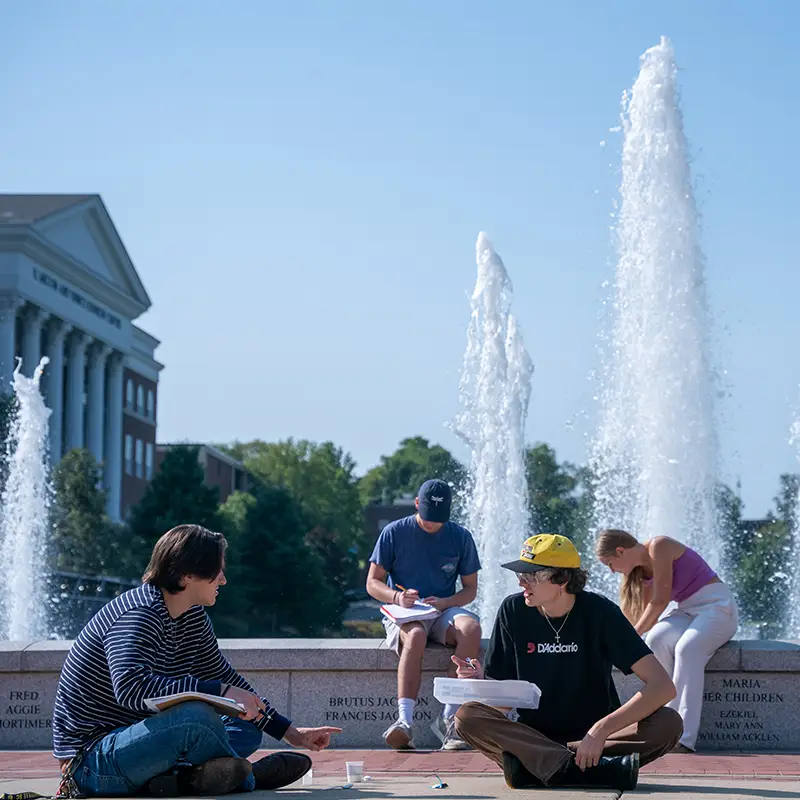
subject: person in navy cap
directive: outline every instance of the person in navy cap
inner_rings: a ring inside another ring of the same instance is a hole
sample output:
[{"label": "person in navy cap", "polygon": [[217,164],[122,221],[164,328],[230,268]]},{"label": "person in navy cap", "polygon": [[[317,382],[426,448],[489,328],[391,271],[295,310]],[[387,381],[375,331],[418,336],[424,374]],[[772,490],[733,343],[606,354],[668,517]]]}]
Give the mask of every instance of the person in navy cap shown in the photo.
[{"label": "person in navy cap", "polygon": [[[386,616],[383,620],[387,645],[398,653],[400,659],[398,671],[398,719],[382,734],[386,744],[395,749],[413,749],[413,714],[421,682],[423,653],[429,639],[454,648],[460,659],[477,658],[481,643],[481,630],[477,616],[464,608],[476,598],[480,563],[473,536],[468,530],[450,520],[452,494],[450,486],[442,480],[433,479],[423,482],[416,499],[416,514],[390,523],[381,532],[371,556],[366,588],[369,594],[379,602],[411,608],[419,599],[442,612],[437,618],[397,624]],[[468,745],[456,734],[453,720],[459,705],[448,704],[431,726],[445,750],[467,749]],[[456,588],[460,577],[461,589]]]}]

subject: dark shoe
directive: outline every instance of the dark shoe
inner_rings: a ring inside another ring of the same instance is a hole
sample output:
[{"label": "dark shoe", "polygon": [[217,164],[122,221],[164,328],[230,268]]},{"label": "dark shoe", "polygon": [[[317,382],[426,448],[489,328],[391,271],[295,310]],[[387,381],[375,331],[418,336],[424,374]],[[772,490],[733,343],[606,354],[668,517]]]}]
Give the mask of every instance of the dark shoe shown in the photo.
[{"label": "dark shoe", "polygon": [[146,786],[149,795],[157,797],[175,797],[195,795],[216,795],[230,793],[240,786],[250,775],[252,771],[250,762],[246,759],[231,757],[223,757],[208,761],[201,765],[180,767],[152,778]]},{"label": "dark shoe", "polygon": [[307,755],[295,752],[282,752],[268,755],[263,757],[258,761],[252,764],[252,773],[255,780],[255,790],[272,790],[287,786],[297,781],[311,769],[312,761]]},{"label": "dark shoe", "polygon": [[695,750],[692,749],[680,743],[679,743],[669,752],[680,754],[695,754]]},{"label": "dark shoe", "polygon": [[530,773],[516,756],[508,752],[504,751],[502,755],[503,759],[503,770],[506,783],[511,788],[519,789],[544,788],[544,783]]},{"label": "dark shoe", "polygon": [[579,770],[573,758],[547,782],[548,787],[555,786],[582,788],[608,788],[622,790],[632,790],[636,788],[639,768],[639,753],[634,753],[629,755],[614,757],[602,757],[597,766]]}]

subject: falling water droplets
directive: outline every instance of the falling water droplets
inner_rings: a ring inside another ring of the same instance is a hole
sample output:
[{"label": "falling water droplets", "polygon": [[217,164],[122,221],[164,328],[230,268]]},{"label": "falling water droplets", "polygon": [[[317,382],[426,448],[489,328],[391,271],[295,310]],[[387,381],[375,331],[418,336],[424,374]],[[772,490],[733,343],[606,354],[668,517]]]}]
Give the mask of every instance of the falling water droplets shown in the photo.
[{"label": "falling water droplets", "polygon": [[472,311],[468,331],[460,385],[460,410],[451,426],[470,449],[470,484],[466,493],[465,514],[467,527],[473,532],[482,566],[477,605],[484,630],[490,630],[498,608],[505,596],[516,590],[513,573],[500,567],[500,563],[517,558],[521,543],[529,534],[530,525],[525,464],[524,430],[531,390],[532,365],[515,318],[511,313],[512,287],[504,265],[485,234],[481,232],[476,245],[478,274],[471,300]]},{"label": "falling water droplets", "polygon": [[[675,80],[676,68],[670,43],[666,39],[642,55],[640,73],[631,91],[624,94],[621,126],[623,133],[621,194],[613,233],[618,256],[613,293],[611,331],[606,339],[600,397],[600,422],[589,460],[598,480],[594,528],[625,528],[641,540],[661,535],[676,537],[702,553],[716,569],[720,566],[721,549],[713,499],[717,470],[717,447],[714,410],[715,387],[709,352],[709,324],[695,204]],[[617,581],[607,571],[594,585],[610,594],[616,592]]]},{"label": "falling water droplets", "polygon": [[2,495],[2,515],[0,519],[0,550],[6,581],[0,597],[0,639],[27,640],[47,635],[44,570],[51,494],[48,472],[47,453],[49,409],[45,406],[39,386],[43,370],[49,360],[44,357],[30,379],[21,374],[21,359],[13,375],[13,386],[18,402],[18,410],[11,426],[6,444],[8,475]]}]

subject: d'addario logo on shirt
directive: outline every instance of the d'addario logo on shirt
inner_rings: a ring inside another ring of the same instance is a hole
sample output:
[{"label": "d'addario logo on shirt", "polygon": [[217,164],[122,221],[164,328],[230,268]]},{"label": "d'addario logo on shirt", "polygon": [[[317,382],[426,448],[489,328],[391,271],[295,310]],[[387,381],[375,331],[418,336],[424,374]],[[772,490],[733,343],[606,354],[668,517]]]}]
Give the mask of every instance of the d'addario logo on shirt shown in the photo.
[{"label": "d'addario logo on shirt", "polygon": [[566,644],[544,643],[535,643],[529,642],[527,646],[527,654],[552,654],[575,653],[579,651],[579,646],[575,643]]}]

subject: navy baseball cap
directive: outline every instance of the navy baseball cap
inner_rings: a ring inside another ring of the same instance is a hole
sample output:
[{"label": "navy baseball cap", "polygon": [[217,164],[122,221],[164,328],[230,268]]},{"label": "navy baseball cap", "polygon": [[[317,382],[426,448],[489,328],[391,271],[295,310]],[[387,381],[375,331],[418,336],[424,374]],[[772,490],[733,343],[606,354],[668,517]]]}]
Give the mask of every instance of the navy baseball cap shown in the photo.
[{"label": "navy baseball cap", "polygon": [[418,512],[421,519],[430,522],[444,523],[449,521],[451,508],[452,493],[448,484],[438,479],[432,479],[424,482],[418,491]]}]

